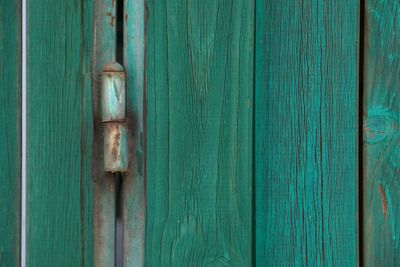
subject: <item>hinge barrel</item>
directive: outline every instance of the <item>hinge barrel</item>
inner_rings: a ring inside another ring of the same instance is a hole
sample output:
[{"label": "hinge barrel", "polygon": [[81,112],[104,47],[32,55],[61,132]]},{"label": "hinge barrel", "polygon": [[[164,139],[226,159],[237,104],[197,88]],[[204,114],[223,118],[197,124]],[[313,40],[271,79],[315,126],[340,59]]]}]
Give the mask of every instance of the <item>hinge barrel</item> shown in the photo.
[{"label": "hinge barrel", "polygon": [[102,103],[102,122],[106,122],[121,121],[125,120],[125,73],[122,66],[114,61],[113,63],[107,64],[102,73],[101,81],[102,85],[102,95],[101,99]]},{"label": "hinge barrel", "polygon": [[102,73],[101,81],[102,91],[101,101],[102,103],[102,119],[104,131],[104,170],[110,172],[126,172],[128,168],[127,134],[127,129],[125,119],[125,74],[121,65],[115,62],[113,62],[106,65]]}]

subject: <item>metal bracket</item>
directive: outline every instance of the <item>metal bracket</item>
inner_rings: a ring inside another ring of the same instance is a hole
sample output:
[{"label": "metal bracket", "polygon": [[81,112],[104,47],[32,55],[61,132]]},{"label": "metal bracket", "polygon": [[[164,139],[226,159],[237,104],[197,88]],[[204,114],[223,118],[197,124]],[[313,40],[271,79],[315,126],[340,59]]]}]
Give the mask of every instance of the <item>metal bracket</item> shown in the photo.
[{"label": "metal bracket", "polygon": [[122,66],[116,62],[111,62],[104,67],[101,79],[101,86],[102,93],[101,97],[102,111],[102,120],[104,132],[104,170],[108,172],[126,172],[128,168],[127,130],[125,119],[125,73]]}]

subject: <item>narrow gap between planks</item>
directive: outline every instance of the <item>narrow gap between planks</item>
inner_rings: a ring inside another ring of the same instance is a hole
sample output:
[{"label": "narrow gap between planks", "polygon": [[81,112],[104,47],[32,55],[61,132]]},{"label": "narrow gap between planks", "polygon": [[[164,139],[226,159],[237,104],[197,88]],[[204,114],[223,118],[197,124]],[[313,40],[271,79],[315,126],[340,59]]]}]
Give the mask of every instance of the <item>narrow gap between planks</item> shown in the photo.
[{"label": "narrow gap between planks", "polygon": [[[119,173],[114,175],[117,180],[117,186],[115,203],[116,203],[115,237],[115,267],[123,267],[124,257],[124,252],[123,254],[124,246],[124,242],[123,238],[124,234],[123,219],[123,215],[122,189],[124,182],[123,180],[124,178],[122,174]],[[124,10],[124,4],[125,0],[117,0],[116,5],[116,49],[115,53],[116,57],[116,61],[123,66],[124,64],[123,58],[124,54],[124,22],[123,18]]]},{"label": "narrow gap between planks", "polygon": [[359,59],[358,70],[359,78],[358,111],[358,180],[359,184],[358,195],[358,230],[359,242],[358,246],[359,256],[359,266],[364,267],[364,250],[363,252],[364,244],[364,228],[363,223],[364,215],[363,198],[364,194],[363,191],[364,187],[363,162],[364,158],[363,139],[363,128],[364,100],[363,93],[364,95],[364,60],[365,34],[365,0],[360,0],[359,21]]}]

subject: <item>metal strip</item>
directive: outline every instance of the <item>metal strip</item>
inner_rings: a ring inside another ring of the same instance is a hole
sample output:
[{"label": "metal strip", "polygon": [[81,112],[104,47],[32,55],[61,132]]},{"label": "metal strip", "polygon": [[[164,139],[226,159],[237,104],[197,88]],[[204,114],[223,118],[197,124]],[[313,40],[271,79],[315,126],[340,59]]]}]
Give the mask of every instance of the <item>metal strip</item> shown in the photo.
[{"label": "metal strip", "polygon": [[101,74],[104,67],[107,63],[115,61],[116,55],[116,5],[115,0],[96,0],[95,5],[95,31],[94,41],[93,84],[92,98],[93,102],[94,128],[93,151],[92,157],[94,184],[94,263],[95,267],[104,267],[115,266],[115,225],[116,203],[116,179],[112,174],[104,171],[103,142],[103,129],[101,115]]},{"label": "metal strip", "polygon": [[27,127],[26,120],[27,114],[26,110],[27,110],[26,100],[27,90],[26,86],[27,82],[27,78],[26,74],[27,70],[27,63],[26,59],[27,55],[26,51],[27,49],[26,45],[27,35],[27,23],[26,16],[27,0],[22,0],[22,82],[21,80],[22,86],[22,116],[21,114],[22,120],[21,126],[22,130],[21,140],[22,146],[21,156],[22,160],[21,173],[21,216],[21,266],[24,267],[26,266],[26,220],[27,216],[26,205],[26,161],[27,157],[26,152]]}]

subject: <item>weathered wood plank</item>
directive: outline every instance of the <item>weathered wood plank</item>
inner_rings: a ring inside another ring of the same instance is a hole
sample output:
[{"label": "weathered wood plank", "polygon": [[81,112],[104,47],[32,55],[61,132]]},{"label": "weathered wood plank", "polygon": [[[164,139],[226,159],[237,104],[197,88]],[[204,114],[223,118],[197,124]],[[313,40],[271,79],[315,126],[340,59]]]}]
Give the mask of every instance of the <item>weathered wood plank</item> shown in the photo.
[{"label": "weathered wood plank", "polygon": [[28,127],[28,161],[27,201],[28,208],[27,245],[28,255],[27,266],[93,266],[93,240],[92,236],[93,212],[93,200],[91,168],[91,138],[93,132],[91,98],[91,77],[93,1],[63,0],[40,0],[38,1],[28,1],[27,13],[28,21],[28,82],[28,115],[27,119]]},{"label": "weathered wood plank", "polygon": [[241,0],[225,2],[211,0],[182,2],[174,0],[162,1],[149,0],[146,51],[147,90],[148,94],[147,163],[147,193],[146,266],[250,266],[252,262],[252,154],[253,69],[254,2]]},{"label": "weathered wood plank", "polygon": [[363,129],[364,139],[364,244],[364,262],[366,266],[398,266],[400,262],[399,244],[400,240],[400,132],[400,38],[400,5],[399,1],[389,0],[367,0],[365,14],[364,78],[364,125]]},{"label": "weathered wood plank", "polygon": [[278,1],[256,0],[256,45],[255,124],[256,220],[256,266],[356,266],[358,262],[357,209],[357,178],[358,69],[357,55],[358,47],[358,0],[323,1],[317,0],[293,1]]},{"label": "weathered wood plank", "polygon": [[0,185],[0,266],[7,266],[11,267],[20,265],[20,205],[21,151],[20,117],[21,71],[21,3],[19,0],[10,0],[8,1],[0,1]]},{"label": "weathered wood plank", "polygon": [[130,161],[129,168],[129,172],[124,176],[123,191],[123,199],[122,203],[123,207],[124,233],[124,266],[128,266],[135,267],[144,266],[145,256],[145,209],[146,201],[145,197],[144,150],[145,135],[144,130],[144,60],[145,30],[145,0],[126,0],[124,8],[125,14],[123,14],[124,32],[124,65],[126,73],[127,107],[127,117],[130,135],[129,140],[129,157]]}]

